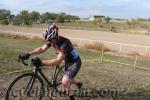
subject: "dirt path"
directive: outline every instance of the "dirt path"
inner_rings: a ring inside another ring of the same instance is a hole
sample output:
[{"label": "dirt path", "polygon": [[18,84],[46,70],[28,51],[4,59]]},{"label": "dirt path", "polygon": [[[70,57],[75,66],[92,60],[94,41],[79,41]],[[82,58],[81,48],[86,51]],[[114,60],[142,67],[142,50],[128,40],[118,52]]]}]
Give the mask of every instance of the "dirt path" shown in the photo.
[{"label": "dirt path", "polygon": [[[150,36],[134,34],[116,33],[106,32],[98,31],[80,30],[60,29],[60,35],[74,38],[89,39],[101,41],[105,41],[121,43],[136,45],[145,46],[150,46]],[[30,33],[41,34],[47,28],[39,28],[23,27],[17,27],[13,26],[9,25],[11,26],[0,26],[0,31],[8,31],[19,32]],[[142,54],[143,55],[149,55],[150,53],[150,49],[148,49],[144,47],[140,47],[128,45],[124,45],[122,51],[123,52],[135,52],[135,51]],[[119,51],[120,49],[120,44],[106,43],[108,42],[104,43],[104,44],[113,50],[115,50]]]},{"label": "dirt path", "polygon": [[[64,29],[60,29],[60,33],[61,35],[70,37],[79,38],[90,39],[104,41],[118,42],[122,43],[133,44],[140,45],[149,46],[150,44],[150,36],[141,35],[133,34],[127,34],[117,33],[105,32],[97,31],[81,30],[76,30]],[[37,28],[23,27],[7,26],[0,26],[0,30],[3,31],[1,30],[8,31],[13,31],[20,32],[35,33],[39,34],[41,33],[46,29],[44,28]]]}]

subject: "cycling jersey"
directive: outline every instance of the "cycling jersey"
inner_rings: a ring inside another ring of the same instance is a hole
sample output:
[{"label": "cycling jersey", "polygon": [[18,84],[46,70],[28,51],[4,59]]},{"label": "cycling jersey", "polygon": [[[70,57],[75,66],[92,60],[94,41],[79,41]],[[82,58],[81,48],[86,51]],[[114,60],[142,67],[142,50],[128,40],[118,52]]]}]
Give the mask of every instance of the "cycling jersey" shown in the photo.
[{"label": "cycling jersey", "polygon": [[56,50],[58,53],[63,53],[65,57],[65,62],[68,63],[72,63],[76,61],[78,59],[80,59],[79,55],[76,49],[77,48],[74,48],[70,40],[67,38],[60,36],[59,37],[59,38],[56,44],[52,44],[49,42],[47,42],[48,47],[49,47],[53,46]]}]

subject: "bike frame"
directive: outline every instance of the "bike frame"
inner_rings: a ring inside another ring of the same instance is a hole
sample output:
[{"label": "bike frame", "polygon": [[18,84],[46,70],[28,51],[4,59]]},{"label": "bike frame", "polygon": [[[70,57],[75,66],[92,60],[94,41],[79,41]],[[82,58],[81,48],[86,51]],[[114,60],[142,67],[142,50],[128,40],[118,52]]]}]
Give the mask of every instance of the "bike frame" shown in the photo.
[{"label": "bike frame", "polygon": [[[28,96],[30,96],[32,93],[33,92],[32,89],[34,86],[34,84],[37,78],[39,82],[40,80],[41,85],[40,92],[39,98],[40,96],[39,100],[41,100],[42,96],[42,92],[43,93],[45,92],[44,87],[44,81],[48,84],[45,84],[49,87],[47,88],[52,87],[51,89],[53,90],[56,89],[57,91],[57,85],[58,87],[61,83],[62,85],[61,80],[63,76],[64,72],[62,69],[64,68],[64,66],[60,67],[59,65],[55,66],[55,68],[53,74],[51,75],[52,77],[51,79],[47,78],[44,74],[42,70],[42,67],[41,66],[37,66],[33,65],[32,70],[31,72],[25,73],[16,78],[10,85],[7,91],[6,98],[6,100],[10,100],[7,98],[9,98],[10,92],[15,83],[19,80],[23,78],[23,77],[28,77],[29,81],[25,81],[27,82],[24,93],[25,94]],[[22,61],[22,63],[26,66],[28,66],[28,64],[24,62],[24,60],[19,56],[18,62]],[[59,76],[61,75],[61,77],[59,77],[59,81],[57,81],[58,77]],[[32,62],[32,58],[31,61]],[[30,63],[32,64],[34,63]],[[30,76],[29,78],[28,76]]]},{"label": "bike frame", "polygon": [[41,69],[41,67],[35,66],[33,70],[33,75],[28,83],[27,88],[24,90],[28,92],[27,93],[29,96],[32,89],[33,85],[38,74],[39,72],[40,75],[46,82],[50,87],[55,87],[56,85],[56,81],[55,83],[56,80],[55,79],[56,75],[59,70],[60,69],[62,68],[58,65],[55,67],[54,74],[53,74],[50,82],[48,79],[43,73]]},{"label": "bike frame", "polygon": [[34,72],[33,70],[34,75],[31,79],[31,81],[33,77],[35,80],[35,78],[38,74],[38,72],[40,76],[45,80],[47,84],[51,87],[55,86],[57,84],[51,84],[56,82],[53,82],[56,80],[54,80],[56,76],[56,75],[59,70],[60,69],[62,68],[58,65],[55,67],[54,73],[53,73],[51,81],[49,81],[49,80],[43,73],[41,69],[41,67],[39,67],[35,66]]}]

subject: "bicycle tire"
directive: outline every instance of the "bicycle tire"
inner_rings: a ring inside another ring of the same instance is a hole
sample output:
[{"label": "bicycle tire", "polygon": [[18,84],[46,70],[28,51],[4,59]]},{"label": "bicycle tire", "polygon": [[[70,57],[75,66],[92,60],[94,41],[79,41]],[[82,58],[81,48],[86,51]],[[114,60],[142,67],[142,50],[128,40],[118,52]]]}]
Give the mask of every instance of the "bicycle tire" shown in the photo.
[{"label": "bicycle tire", "polygon": [[[14,85],[20,82],[18,81],[24,78],[26,78],[30,80],[31,79],[34,75],[34,73],[26,73],[24,74],[23,74],[17,77],[9,86],[6,93],[5,100],[16,100],[16,98],[14,99],[8,99],[10,98],[12,94],[10,93],[14,91],[13,88],[13,86],[16,86]],[[35,100],[41,100],[43,96],[45,90],[44,89],[44,84],[42,79],[40,78],[42,77],[40,77],[37,75],[36,74],[35,81],[38,80],[39,83],[40,81],[40,91],[38,99]],[[21,89],[25,89],[22,87],[21,85]],[[30,76],[31,78],[29,78]],[[29,98],[28,100],[30,100]],[[29,84],[29,83],[28,82],[28,84]],[[35,83],[34,82],[34,84],[35,84]],[[23,84],[22,83],[22,85],[23,85]],[[25,85],[26,85],[26,84],[25,83]],[[18,87],[18,89],[19,89],[19,88]],[[24,92],[24,91],[23,90],[23,92]],[[21,98],[21,100],[22,100],[22,99]]]}]

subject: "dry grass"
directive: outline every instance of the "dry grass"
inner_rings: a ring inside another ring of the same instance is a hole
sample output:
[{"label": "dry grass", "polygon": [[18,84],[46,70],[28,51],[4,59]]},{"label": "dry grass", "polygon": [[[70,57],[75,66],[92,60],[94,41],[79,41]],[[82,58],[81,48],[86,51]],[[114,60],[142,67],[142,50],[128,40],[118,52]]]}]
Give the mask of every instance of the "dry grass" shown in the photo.
[{"label": "dry grass", "polygon": [[37,41],[45,41],[43,38],[35,37],[34,36],[32,40]]},{"label": "dry grass", "polygon": [[142,56],[142,55],[135,51],[131,52],[130,52],[126,55],[133,56]]},{"label": "dry grass", "polygon": [[131,34],[144,34],[148,31],[140,29],[139,29],[135,29],[133,30],[129,30],[128,33]]},{"label": "dry grass", "polygon": [[6,37],[14,39],[19,39],[23,40],[21,39],[25,40],[29,40],[40,41],[45,41],[43,39],[35,36],[36,37],[30,38],[29,37],[22,35],[13,34],[7,33],[0,33],[0,37]]},{"label": "dry grass", "polygon": [[[2,33],[0,33],[0,37],[6,37],[6,34]],[[8,36],[8,35],[7,34],[7,36]]]},{"label": "dry grass", "polygon": [[77,47],[78,46],[80,45],[76,44],[78,43],[72,42],[73,46]]},{"label": "dry grass", "polygon": [[22,35],[23,36],[20,35],[7,33],[0,33],[0,37],[8,37],[14,39],[22,39],[26,40],[30,38],[27,37]]},{"label": "dry grass", "polygon": [[105,47],[103,43],[94,42],[94,43],[89,44],[85,44],[84,46],[85,48],[94,50],[98,51],[102,51],[106,52],[111,51],[109,48]]}]

